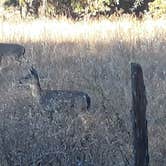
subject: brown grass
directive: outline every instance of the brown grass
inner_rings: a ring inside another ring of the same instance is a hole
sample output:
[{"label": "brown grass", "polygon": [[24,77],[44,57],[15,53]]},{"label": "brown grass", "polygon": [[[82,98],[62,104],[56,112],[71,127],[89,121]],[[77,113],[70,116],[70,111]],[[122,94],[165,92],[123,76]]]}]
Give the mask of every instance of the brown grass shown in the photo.
[{"label": "brown grass", "polygon": [[[20,163],[26,165],[40,159],[45,166],[48,160],[56,165],[76,165],[79,158],[87,166],[93,165],[97,166],[128,165],[132,165],[132,142],[130,112],[131,107],[130,62],[136,62],[141,64],[143,68],[148,100],[147,116],[148,122],[150,166],[161,166],[166,164],[165,154],[166,150],[165,140],[166,132],[165,114],[166,102],[166,21],[161,19],[157,20],[150,19],[139,21],[128,17],[114,20],[116,21],[103,20],[90,22],[74,22],[70,20],[36,20],[28,22],[1,22],[0,33],[0,41],[22,43],[26,49],[26,62],[24,59],[20,68],[15,62],[1,72],[0,77],[0,115],[1,119],[0,124],[0,130],[1,134],[0,143],[1,144],[0,153],[1,165],[8,165]],[[53,125],[48,124],[47,118],[40,114],[40,110],[31,97],[29,89],[18,86],[18,79],[27,73],[29,67],[33,64],[39,72],[42,87],[50,89],[73,89],[85,91],[91,96],[92,101],[91,112],[82,114],[77,117],[71,117],[70,113],[65,113],[55,114]],[[10,154],[9,159],[6,157]]]}]

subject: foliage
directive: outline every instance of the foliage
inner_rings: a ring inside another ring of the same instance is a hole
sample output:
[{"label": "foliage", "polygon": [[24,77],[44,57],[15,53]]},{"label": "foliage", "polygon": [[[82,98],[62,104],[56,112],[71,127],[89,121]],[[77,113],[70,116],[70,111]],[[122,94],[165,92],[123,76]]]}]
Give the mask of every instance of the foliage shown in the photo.
[{"label": "foliage", "polygon": [[64,0],[48,0],[48,4],[50,4],[54,6],[54,10],[56,14],[61,14],[74,17],[73,16],[73,12],[74,13],[78,16],[81,14],[85,15],[84,16],[88,14],[91,16],[95,16],[103,14],[105,15],[109,15],[117,11],[122,9],[124,13],[136,13],[137,16],[141,11],[143,14],[144,10],[148,10],[148,2],[153,0],[78,0],[72,0],[68,1]]},{"label": "foliage", "polygon": [[4,4],[6,6],[17,6],[18,5],[18,1],[16,0],[6,0]]},{"label": "foliage", "polygon": [[[35,8],[37,12],[35,13],[38,13],[38,9],[40,10],[39,15],[44,14],[48,16],[51,16],[64,15],[68,17],[74,18],[78,18],[86,16],[92,16],[94,17],[102,15],[109,16],[114,13],[120,10],[122,13],[126,13],[135,14],[138,16],[146,10],[148,10],[148,3],[155,0],[6,0],[5,4],[9,6],[14,4],[15,5],[19,5],[23,6],[26,2],[31,5],[37,3],[41,5],[36,7],[32,6],[29,6],[29,8]],[[159,13],[163,13],[164,10],[165,12],[165,4],[164,0],[156,0],[153,4],[151,8],[152,13],[156,8],[155,5],[159,5],[160,10],[159,11],[158,9]]]},{"label": "foliage", "polygon": [[105,3],[110,3],[110,0],[97,0],[93,1],[83,0],[78,2],[75,0],[73,2],[73,6],[75,7],[75,11],[77,11],[86,10],[87,12],[102,11],[107,9],[105,5]]},{"label": "foliage", "polygon": [[98,12],[109,10],[108,6],[105,5],[105,3],[110,3],[110,0],[94,0],[96,1],[88,0],[68,0],[70,1],[64,0],[48,0],[48,5],[50,5],[47,9],[48,11],[51,7],[51,4],[54,8],[51,8],[54,10],[55,14],[65,15],[73,17],[76,15],[79,16],[81,13],[85,15],[86,14],[94,14],[94,15]]},{"label": "foliage", "polygon": [[166,14],[166,0],[155,0],[154,2],[150,3],[150,13],[155,17],[160,17],[164,14]]}]

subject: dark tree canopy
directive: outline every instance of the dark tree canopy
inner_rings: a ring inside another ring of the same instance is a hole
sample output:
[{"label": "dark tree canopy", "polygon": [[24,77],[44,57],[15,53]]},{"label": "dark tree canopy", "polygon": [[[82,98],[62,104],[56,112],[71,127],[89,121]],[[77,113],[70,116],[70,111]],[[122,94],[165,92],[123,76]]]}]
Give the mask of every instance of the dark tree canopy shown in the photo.
[{"label": "dark tree canopy", "polygon": [[[27,16],[28,12],[37,16],[42,15],[52,16],[61,15],[66,15],[67,17],[76,18],[82,17],[88,14],[90,16],[106,15],[107,16],[119,11],[123,11],[121,12],[124,13],[134,14],[138,16],[146,10],[148,10],[148,3],[155,0],[99,0],[95,1],[91,0],[6,0],[5,4],[3,5],[9,6],[13,5],[14,6],[18,6],[21,8],[20,12],[25,6],[26,10],[26,14]],[[39,12],[39,7],[41,10],[40,14]]]}]

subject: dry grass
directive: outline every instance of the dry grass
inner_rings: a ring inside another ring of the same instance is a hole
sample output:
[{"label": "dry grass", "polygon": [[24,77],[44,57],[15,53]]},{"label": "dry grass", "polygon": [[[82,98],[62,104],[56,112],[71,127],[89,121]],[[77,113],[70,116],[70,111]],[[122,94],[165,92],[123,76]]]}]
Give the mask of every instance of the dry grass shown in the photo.
[{"label": "dry grass", "polygon": [[[47,160],[53,160],[54,165],[76,165],[78,158],[87,166],[93,165],[97,166],[128,165],[132,165],[132,141],[130,117],[131,99],[130,76],[130,62],[137,62],[141,64],[143,68],[148,100],[147,117],[148,121],[150,164],[152,166],[161,166],[166,164],[165,156],[166,150],[165,140],[166,132],[166,113],[165,115],[166,101],[166,21],[161,19],[157,20],[148,19],[141,22],[128,17],[118,19],[114,21],[104,20],[89,22],[75,22],[68,20],[36,20],[28,22],[0,22],[0,41],[22,43],[26,49],[26,61],[23,61],[21,67],[15,63],[11,64],[9,68],[4,69],[0,76],[0,113],[0,117],[2,117],[0,129],[2,134],[0,141],[1,165],[7,165],[6,160],[13,160],[15,164],[21,162],[25,165],[40,158],[45,166]],[[28,89],[18,86],[18,79],[29,71],[27,70],[32,63],[39,72],[41,83],[43,88],[54,89],[75,89],[84,91],[90,94],[92,100],[91,113],[80,114],[78,117],[73,118],[67,113],[55,114],[55,119],[52,125],[47,122],[47,118],[40,115],[40,111],[31,97]],[[11,154],[9,159],[5,158],[7,154]],[[22,155],[22,161],[19,160],[19,155]]]},{"label": "dry grass", "polygon": [[128,18],[121,18],[114,21],[105,20],[91,21],[84,21],[76,22],[69,20],[64,19],[60,20],[52,20],[44,19],[34,20],[22,22],[1,22],[1,28],[0,35],[1,33],[0,41],[9,41],[14,42],[12,41],[25,42],[39,42],[43,41],[60,43],[63,42],[86,42],[88,41],[92,43],[97,42],[101,42],[108,43],[116,38],[120,38],[122,42],[123,41],[132,42],[141,38],[143,40],[153,39],[157,36],[165,33],[165,28],[166,20],[162,19],[157,20],[147,19],[142,22],[138,21],[135,19],[127,17]]}]

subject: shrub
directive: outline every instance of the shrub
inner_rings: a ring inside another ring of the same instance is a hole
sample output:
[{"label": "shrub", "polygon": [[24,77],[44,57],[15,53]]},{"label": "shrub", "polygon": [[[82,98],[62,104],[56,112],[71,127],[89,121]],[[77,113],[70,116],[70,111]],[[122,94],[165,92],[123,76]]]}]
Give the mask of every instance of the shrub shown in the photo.
[{"label": "shrub", "polygon": [[153,17],[160,17],[166,14],[166,1],[164,0],[156,0],[153,2],[149,3],[149,5],[150,13],[151,13]]}]

